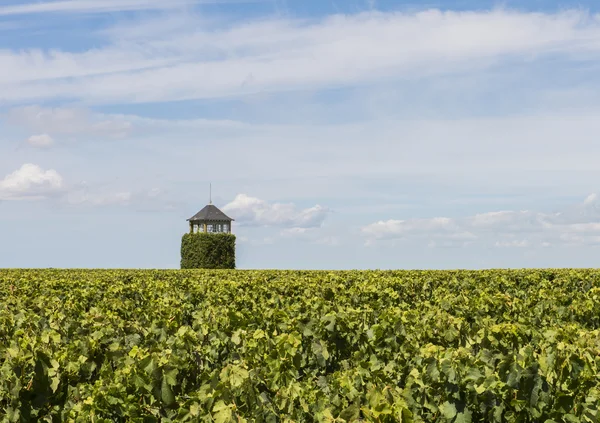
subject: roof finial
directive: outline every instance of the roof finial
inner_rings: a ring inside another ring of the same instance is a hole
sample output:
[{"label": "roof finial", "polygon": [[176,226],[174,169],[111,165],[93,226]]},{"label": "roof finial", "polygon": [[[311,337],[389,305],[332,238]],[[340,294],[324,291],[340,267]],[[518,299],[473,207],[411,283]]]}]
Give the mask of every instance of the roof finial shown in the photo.
[{"label": "roof finial", "polygon": [[209,204],[212,204],[212,185],[213,184],[209,183]]}]

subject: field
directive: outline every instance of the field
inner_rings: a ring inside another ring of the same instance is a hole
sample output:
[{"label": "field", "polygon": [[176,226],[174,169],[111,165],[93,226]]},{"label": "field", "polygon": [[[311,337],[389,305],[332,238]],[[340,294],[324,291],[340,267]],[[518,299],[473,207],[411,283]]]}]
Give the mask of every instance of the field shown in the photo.
[{"label": "field", "polygon": [[265,271],[0,270],[0,411],[5,421],[158,422],[317,422],[369,421],[396,422],[598,422],[600,418],[600,270],[550,270],[324,272]]}]

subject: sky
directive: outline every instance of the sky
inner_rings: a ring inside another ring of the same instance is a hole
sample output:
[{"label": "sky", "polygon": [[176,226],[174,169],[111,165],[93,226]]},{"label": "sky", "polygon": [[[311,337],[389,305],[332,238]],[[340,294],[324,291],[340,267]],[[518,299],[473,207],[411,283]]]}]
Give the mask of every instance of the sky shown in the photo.
[{"label": "sky", "polygon": [[237,238],[237,268],[244,269],[421,269],[556,267],[598,267],[600,257],[600,4],[596,0],[568,1],[541,0],[509,1],[442,0],[427,2],[380,0],[91,0],[30,1],[4,0],[0,5],[0,268],[179,268],[181,236],[189,229],[186,220],[209,203],[209,183],[214,204],[235,220],[232,229]]}]

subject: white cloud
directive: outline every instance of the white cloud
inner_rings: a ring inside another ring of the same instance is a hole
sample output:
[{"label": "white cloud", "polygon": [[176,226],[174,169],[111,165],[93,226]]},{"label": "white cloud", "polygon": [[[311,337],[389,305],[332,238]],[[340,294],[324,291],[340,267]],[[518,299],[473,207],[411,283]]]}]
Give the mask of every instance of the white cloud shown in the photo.
[{"label": "white cloud", "polygon": [[367,235],[373,238],[399,238],[412,235],[416,235],[425,233],[438,232],[455,233],[458,229],[458,225],[452,219],[440,217],[439,218],[425,219],[399,220],[394,220],[380,221],[363,228],[363,232]]},{"label": "white cloud", "polygon": [[310,228],[295,227],[294,228],[290,228],[284,229],[281,233],[282,236],[295,237],[304,235],[310,232]]},{"label": "white cloud", "polygon": [[331,246],[336,246],[340,245],[340,238],[331,229],[324,231],[324,228],[318,228],[294,227],[292,228],[287,228],[282,230],[279,234],[281,238],[299,240],[313,244]]},{"label": "white cloud", "polygon": [[277,241],[276,237],[250,238],[236,235],[237,240],[241,243],[239,244],[245,244],[253,246],[263,246],[272,245],[276,243]]},{"label": "white cloud", "polygon": [[317,205],[313,207],[302,210],[298,210],[294,204],[271,203],[243,194],[238,194],[233,201],[223,207],[223,211],[227,213],[238,222],[243,225],[252,226],[277,226],[291,228],[288,230],[295,233],[304,231],[308,228],[313,228],[320,227],[329,212],[327,208]]},{"label": "white cloud", "polygon": [[118,205],[129,205],[132,199],[132,192],[100,193],[91,193],[84,191],[76,191],[70,192],[67,196],[67,201],[69,204],[76,205],[103,206]]},{"label": "white cloud", "polygon": [[446,245],[458,246],[476,243],[498,247],[522,247],[537,246],[548,247],[552,245],[568,244],[587,245],[597,244],[600,239],[600,202],[593,193],[581,203],[571,208],[572,213],[565,216],[564,212],[551,213],[528,211],[503,211],[483,213],[461,218],[440,218],[379,221],[363,227],[362,232],[371,246],[375,241],[393,240],[426,240],[430,247]]},{"label": "white cloud", "polygon": [[318,238],[315,242],[315,243],[320,245],[335,246],[339,246],[341,243],[340,239],[336,236],[323,236],[325,237]]},{"label": "white cloud", "polygon": [[0,7],[0,16],[22,15],[40,13],[103,13],[125,11],[154,10],[176,9],[186,5],[199,4],[214,4],[231,3],[231,0],[171,0],[167,1],[159,0],[59,0],[57,1],[47,1],[6,6]]},{"label": "white cloud", "polygon": [[100,189],[97,187],[89,187],[85,182],[76,186],[71,186],[67,194],[62,198],[63,202],[71,206],[92,207],[108,207],[112,206],[129,207],[139,211],[171,211],[175,209],[175,202],[168,201],[163,190],[157,188],[153,188],[149,190],[136,190]]},{"label": "white cloud", "polygon": [[154,188],[147,190],[122,190],[106,188],[102,189],[96,186],[88,186],[85,182],[80,184],[70,184],[54,169],[45,170],[34,164],[28,163],[23,165],[17,170],[5,176],[0,182],[0,200],[51,200],[59,204],[70,206],[86,206],[90,207],[123,206],[131,207],[143,211],[166,211],[173,210],[176,203],[168,200],[162,189]]},{"label": "white cloud", "polygon": [[42,148],[46,148],[51,146],[55,143],[53,139],[50,135],[46,134],[41,134],[39,135],[34,135],[29,137],[26,141],[29,145],[36,147]]},{"label": "white cloud", "polygon": [[[443,197],[435,213],[455,200],[469,198],[462,207],[474,206],[473,195],[481,195],[477,202],[503,202],[486,210],[502,210],[518,196],[524,202],[530,195],[558,198],[575,194],[579,196],[595,190],[594,182],[600,175],[597,164],[600,148],[596,135],[600,129],[600,121],[594,113],[580,116],[553,114],[535,116],[480,118],[445,120],[380,120],[342,124],[316,125],[270,125],[196,119],[174,121],[143,119],[127,116],[135,129],[127,146],[144,150],[144,161],[131,160],[131,148],[120,150],[124,153],[112,156],[112,146],[105,145],[107,155],[98,162],[90,160],[86,167],[73,163],[83,178],[93,179],[109,166],[113,171],[111,177],[129,178],[133,181],[141,171],[152,186],[170,181],[172,189],[178,190],[184,185],[194,190],[192,181],[209,180],[227,187],[226,199],[234,199],[236,192],[254,192],[254,197],[263,198],[293,197],[295,202],[327,197],[326,204],[346,213],[349,206],[359,208],[352,213],[387,217],[398,216],[402,205],[407,211],[424,196]],[[202,160],[202,166],[198,166],[199,157],[225,157],[232,171],[218,183],[214,175],[223,175],[223,162],[219,160]],[[562,210],[562,215],[588,213],[594,209]],[[518,217],[520,211],[509,211]],[[509,206],[518,210],[522,205]],[[180,199],[189,195],[181,192]]]},{"label": "white cloud", "polygon": [[[524,248],[529,246],[529,242],[526,240],[513,240],[511,241],[497,241],[495,244],[496,247],[505,248]],[[544,244],[546,243],[541,243]]]},{"label": "white cloud", "polygon": [[539,231],[551,224],[548,221],[550,216],[540,213],[529,211],[498,211],[479,214],[469,218],[469,226],[481,233],[488,232],[506,231],[510,232],[517,231],[524,232]]},{"label": "white cloud", "polygon": [[598,195],[594,193],[591,193],[584,201],[584,205],[589,205],[596,204],[598,201]]},{"label": "white cloud", "polygon": [[47,133],[43,137],[49,137],[48,133],[57,134],[120,137],[126,136],[132,129],[132,123],[124,117],[116,115],[102,115],[83,108],[46,108],[39,106],[27,106],[11,109],[8,113],[6,119],[9,124],[22,126],[34,130]]},{"label": "white cloud", "polygon": [[0,182],[0,199],[9,200],[39,199],[54,195],[60,192],[64,187],[64,182],[62,177],[59,173],[52,169],[44,170],[38,165],[28,163],[23,165],[17,170],[5,176]]},{"label": "white cloud", "polygon": [[[220,157],[228,150],[228,162],[234,171],[227,175],[230,199],[237,192],[249,192],[241,184],[252,190],[257,198],[276,198],[283,195],[293,195],[294,199],[327,198],[331,204],[343,198],[360,208],[361,213],[379,214],[386,205],[410,204],[418,195],[415,190],[436,190],[443,184],[454,188],[439,194],[449,201],[451,196],[510,193],[515,195],[530,194],[559,197],[573,194],[573,185],[578,187],[577,195],[594,191],[594,182],[600,175],[597,164],[600,147],[596,135],[600,129],[600,119],[590,113],[580,116],[553,114],[536,116],[443,120],[391,121],[387,120],[325,125],[270,125],[196,119],[170,121],[124,117],[134,128],[128,147],[145,150],[144,162],[131,161],[131,149],[120,150],[122,154],[112,156],[114,146],[106,145],[105,156],[82,164],[64,159],[59,168],[75,170],[83,178],[93,180],[109,166],[115,172],[109,177],[129,178],[135,183],[135,175],[142,171],[151,185],[160,185],[167,179],[180,184],[195,180],[207,180],[222,172],[222,162],[218,160],[205,161],[198,167],[198,157]],[[562,215],[591,213],[594,208],[562,210]],[[4,155],[4,166],[12,166],[9,153]],[[107,115],[104,119],[110,121],[119,117]]]},{"label": "white cloud", "polygon": [[[448,238],[450,239],[440,239],[432,240],[427,243],[427,247],[432,248],[462,248],[472,244],[473,242],[469,241],[454,239]],[[375,244],[375,243],[371,241],[367,245],[371,246]]]},{"label": "white cloud", "polygon": [[114,30],[109,46],[80,53],[33,51],[18,52],[6,51],[0,53],[0,84],[5,102],[61,97],[100,103],[162,101],[235,96],[258,92],[330,87],[459,72],[468,73],[511,61],[532,61],[550,55],[560,55],[565,59],[597,58],[600,53],[600,18],[580,11],[564,11],[557,13],[529,13],[498,9],[492,11],[462,12],[431,10],[410,13],[373,11],[352,15],[337,15],[314,21],[295,19],[265,19],[226,27],[195,23],[193,18],[184,19],[185,26],[175,31],[170,21],[165,30],[157,24],[152,36],[139,34],[130,28],[136,23],[127,22],[127,28]]}]

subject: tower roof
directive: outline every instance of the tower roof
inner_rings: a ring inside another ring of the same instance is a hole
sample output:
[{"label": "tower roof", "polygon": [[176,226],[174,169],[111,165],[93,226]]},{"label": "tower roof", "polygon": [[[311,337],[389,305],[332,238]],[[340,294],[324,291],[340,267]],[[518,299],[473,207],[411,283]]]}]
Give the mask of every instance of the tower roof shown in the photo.
[{"label": "tower roof", "polygon": [[220,210],[215,206],[210,204],[207,205],[201,210],[192,217],[186,220],[190,221],[226,221],[230,222],[234,220],[226,215]]}]

